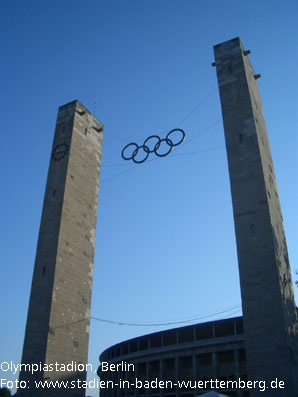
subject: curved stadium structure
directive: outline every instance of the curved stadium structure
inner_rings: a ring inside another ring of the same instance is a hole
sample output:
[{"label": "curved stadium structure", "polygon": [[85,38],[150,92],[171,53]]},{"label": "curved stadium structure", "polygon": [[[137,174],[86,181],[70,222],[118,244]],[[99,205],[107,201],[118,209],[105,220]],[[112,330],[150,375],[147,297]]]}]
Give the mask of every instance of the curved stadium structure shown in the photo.
[{"label": "curved stadium structure", "polygon": [[[224,381],[230,380],[247,379],[246,360],[242,316],[228,319],[187,326],[153,333],[122,342],[107,349],[100,356],[101,364],[97,372],[102,382],[113,381],[114,388],[101,389],[100,397],[138,396],[143,395],[147,397],[193,397],[207,392],[211,387],[205,389],[199,388],[193,388],[195,380],[204,382],[216,379]],[[226,393],[230,396],[249,396],[248,392],[244,390],[238,391],[231,388],[224,389],[220,388],[220,393]],[[156,387],[156,382],[169,381],[162,388]],[[185,381],[183,386],[173,385]],[[119,364],[117,372],[113,369]],[[150,382],[151,388],[145,381]]]},{"label": "curved stadium structure", "polygon": [[[98,372],[103,382],[114,381],[115,389],[101,389],[101,397],[139,396],[156,397],[195,397],[217,387],[224,395],[258,397],[261,393],[263,397],[289,397],[298,396],[298,366],[297,313],[283,221],[272,157],[257,80],[262,76],[255,73],[248,56],[251,52],[245,49],[238,37],[214,46],[215,61],[211,65],[216,67],[222,111],[230,180],[242,302],[243,317],[210,322],[154,333],[118,344],[108,349],[100,356],[101,366]],[[172,387],[155,387],[154,379],[163,382],[172,382]],[[134,365],[133,371],[121,370],[123,361]],[[205,390],[191,383],[177,384],[181,382],[200,381],[204,384]],[[120,364],[117,371],[108,364]],[[225,385],[214,386],[214,381],[221,381]],[[124,381],[131,382],[130,387],[126,383],[124,388]],[[150,387],[144,387],[146,380]]]}]

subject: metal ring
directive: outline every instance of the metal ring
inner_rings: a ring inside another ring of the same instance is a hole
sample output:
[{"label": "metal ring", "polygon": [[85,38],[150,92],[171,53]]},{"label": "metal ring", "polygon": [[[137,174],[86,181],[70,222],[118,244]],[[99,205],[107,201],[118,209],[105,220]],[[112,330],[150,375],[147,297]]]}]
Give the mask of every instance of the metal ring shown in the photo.
[{"label": "metal ring", "polygon": [[[159,142],[155,145],[154,152],[158,157],[163,157],[169,154],[174,146],[171,140],[167,137],[162,139],[161,138],[160,142]],[[157,151],[161,145],[161,144],[164,140],[169,146],[169,150],[166,152],[162,154],[159,154]]]},{"label": "metal ring", "polygon": [[[124,147],[122,151],[121,155],[124,160],[129,160],[133,159],[135,151],[138,151],[139,146],[135,143],[130,143]],[[134,145],[136,148],[133,152],[131,156],[129,157],[125,157],[124,154],[125,150],[131,145]]]},{"label": "metal ring", "polygon": [[155,145],[153,149],[151,151],[150,149],[147,145],[147,143],[150,139],[154,138],[158,139],[158,143],[160,143],[161,139],[160,137],[156,135],[151,135],[153,136],[148,137],[144,142],[143,146],[146,146],[149,152],[149,153],[153,153],[157,144],[157,142]]},{"label": "metal ring", "polygon": [[[178,145],[182,143],[185,137],[185,132],[181,129],[177,128],[172,130],[167,134],[166,138],[161,139],[159,136],[155,135],[150,136],[144,141],[143,145],[139,146],[135,142],[130,143],[123,148],[121,155],[124,160],[133,160],[133,163],[140,164],[146,161],[149,156],[149,154],[154,152],[158,157],[165,157],[171,152],[173,147]],[[181,132],[182,136],[179,141],[175,143],[170,139],[170,135],[176,131]],[[165,153],[158,153],[157,151],[160,147],[163,140],[168,144],[169,148]],[[137,160],[135,159],[138,153],[139,149],[143,149],[146,155],[142,160]],[[125,156],[124,153],[129,146],[134,146],[135,148],[132,153],[130,157]],[[153,138],[158,140],[153,149],[152,149],[147,145],[148,141]]]},{"label": "metal ring", "polygon": [[172,146],[176,146],[182,143],[185,137],[185,133],[184,130],[177,128],[179,129],[174,129],[169,132],[166,137],[166,139],[169,139],[169,137],[173,132],[178,131],[182,133],[182,138],[177,143],[173,143],[172,141]]},{"label": "metal ring", "polygon": [[[134,151],[132,157],[133,162],[137,164],[140,164],[147,160],[147,159],[149,155],[150,154],[149,149],[147,146],[143,145],[142,146],[138,146]],[[138,152],[142,147],[143,149],[146,154],[145,158],[141,160],[136,160],[135,158]]]}]

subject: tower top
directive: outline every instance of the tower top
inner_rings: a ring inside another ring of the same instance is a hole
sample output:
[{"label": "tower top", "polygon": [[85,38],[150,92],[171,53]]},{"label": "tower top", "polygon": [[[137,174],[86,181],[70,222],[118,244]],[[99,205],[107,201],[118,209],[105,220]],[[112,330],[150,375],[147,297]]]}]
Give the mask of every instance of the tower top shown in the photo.
[{"label": "tower top", "polygon": [[242,43],[239,37],[235,37],[235,38],[228,40],[224,42],[220,43],[216,45],[214,45],[214,48],[217,48],[223,46],[238,47],[239,45],[243,47]]},{"label": "tower top", "polygon": [[104,126],[103,125],[96,117],[93,113],[88,110],[78,99],[72,101],[60,106],[59,108],[58,117],[59,119],[59,112],[64,118],[64,111],[67,111],[71,109],[75,109],[75,113],[76,112],[81,116],[87,116],[87,118],[95,124],[94,127],[98,132],[102,131]]},{"label": "tower top", "polygon": [[217,55],[217,57],[219,57],[224,54],[227,55],[227,53],[234,54],[235,54],[242,51],[245,56],[251,53],[249,52],[251,51],[245,49],[239,37],[237,37],[232,39],[218,44],[213,47]]}]

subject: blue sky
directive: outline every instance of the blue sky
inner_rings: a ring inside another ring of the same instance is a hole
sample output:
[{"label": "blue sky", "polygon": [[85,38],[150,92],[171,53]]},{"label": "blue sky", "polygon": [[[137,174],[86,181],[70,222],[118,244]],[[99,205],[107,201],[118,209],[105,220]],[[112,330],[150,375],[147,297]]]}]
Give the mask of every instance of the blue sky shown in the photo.
[{"label": "blue sky", "polygon": [[[1,307],[0,352],[1,361],[20,363],[35,253],[47,173],[58,107],[77,98],[105,125],[99,203],[92,308],[92,316],[118,322],[164,322],[208,316],[203,321],[242,314],[231,200],[216,72],[212,66],[214,45],[239,36],[246,48],[251,50],[250,59],[257,73],[263,76],[258,80],[269,135],[279,190],[293,275],[298,267],[298,250],[296,241],[298,188],[297,183],[297,85],[297,14],[297,1],[184,0],[50,1],[12,1],[1,3],[1,114],[2,127],[1,164]],[[151,134],[165,136],[172,128],[182,127],[186,133],[185,142],[173,150],[172,156],[133,167],[120,156],[123,146],[132,141],[140,143]],[[89,362],[97,367],[99,354],[110,345],[135,336],[168,328],[164,327],[138,327],[114,325],[91,320]],[[89,390],[88,395],[97,396],[99,391]],[[14,379],[13,375],[6,373],[2,377]]]}]

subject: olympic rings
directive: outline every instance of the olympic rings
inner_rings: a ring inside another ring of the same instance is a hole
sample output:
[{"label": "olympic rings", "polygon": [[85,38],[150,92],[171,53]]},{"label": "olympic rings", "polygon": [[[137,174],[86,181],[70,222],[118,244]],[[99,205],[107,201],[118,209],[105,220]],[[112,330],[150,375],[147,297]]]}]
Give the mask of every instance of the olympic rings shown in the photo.
[{"label": "olympic rings", "polygon": [[[130,143],[123,148],[121,155],[124,160],[132,160],[135,164],[140,164],[144,162],[148,159],[150,153],[154,152],[156,156],[160,157],[164,157],[171,153],[173,147],[180,145],[183,141],[185,137],[185,132],[181,129],[177,128],[170,131],[166,136],[166,138],[161,139],[159,136],[155,135],[150,136],[144,141],[143,145],[140,146],[133,142]],[[175,143],[170,139],[170,135],[177,131],[182,135],[179,141]],[[165,143],[170,147],[166,152],[162,153],[158,153],[158,150],[163,142],[167,142]],[[141,159],[135,159],[140,149],[142,149],[145,154]],[[157,141],[152,149],[147,143],[152,139],[156,139]],[[133,149],[132,154],[130,155],[124,155],[128,148]]]}]

